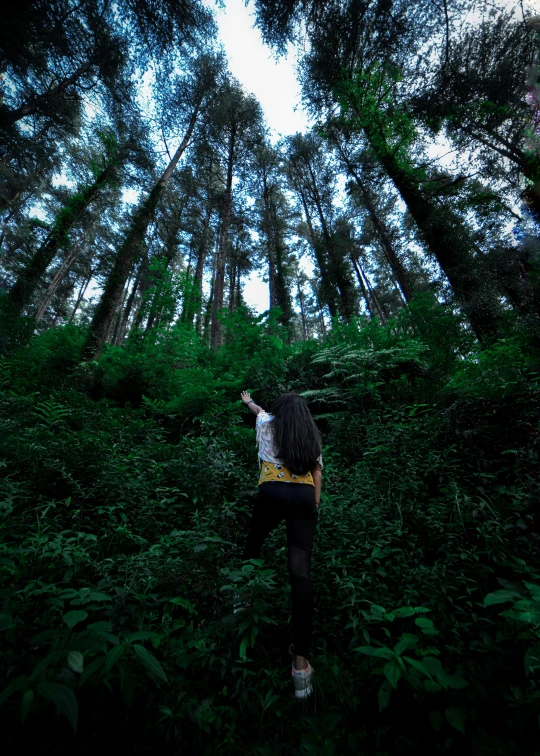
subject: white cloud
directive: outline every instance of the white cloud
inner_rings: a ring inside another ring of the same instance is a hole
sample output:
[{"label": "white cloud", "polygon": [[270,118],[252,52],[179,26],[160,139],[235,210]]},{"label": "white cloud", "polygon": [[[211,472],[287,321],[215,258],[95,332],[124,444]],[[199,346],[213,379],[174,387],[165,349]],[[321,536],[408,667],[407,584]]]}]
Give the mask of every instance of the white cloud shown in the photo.
[{"label": "white cloud", "polygon": [[259,30],[254,27],[254,17],[251,12],[251,8],[245,6],[243,0],[225,0],[223,8],[216,7],[214,2],[206,0],[206,5],[214,11],[219,29],[219,37],[228,56],[230,71],[240,82],[247,92],[253,93],[261,104],[267,121],[273,133],[273,140],[282,135],[292,134],[308,129],[308,120],[301,108],[301,97],[300,86],[295,75],[295,58],[291,47],[287,56],[275,59],[267,46],[263,42]]}]

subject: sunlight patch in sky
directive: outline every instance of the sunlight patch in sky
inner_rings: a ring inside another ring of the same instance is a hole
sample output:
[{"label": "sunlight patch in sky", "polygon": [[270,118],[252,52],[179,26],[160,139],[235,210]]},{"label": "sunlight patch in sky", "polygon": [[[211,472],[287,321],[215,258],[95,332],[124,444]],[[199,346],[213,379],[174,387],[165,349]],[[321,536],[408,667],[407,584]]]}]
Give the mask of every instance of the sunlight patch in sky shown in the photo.
[{"label": "sunlight patch in sky", "polygon": [[[301,106],[301,89],[295,73],[295,55],[291,46],[287,56],[276,59],[269,48],[263,42],[259,30],[254,27],[253,4],[246,7],[243,0],[225,0],[222,8],[216,5],[215,0],[203,0],[205,5],[214,11],[218,28],[219,39],[226,51],[230,71],[239,81],[246,91],[255,95],[263,110],[273,144],[282,136],[306,131],[309,127],[308,119]],[[260,314],[269,308],[269,284],[262,281],[262,271],[253,271],[245,280],[243,295],[246,303]],[[311,274],[312,266],[305,261],[306,265],[302,265]]]},{"label": "sunlight patch in sky", "polygon": [[212,0],[205,0],[205,5],[213,10],[219,30],[219,38],[223,45],[228,56],[230,72],[240,81],[247,92],[253,93],[260,103],[271,131],[272,141],[277,141],[280,135],[287,135],[308,129],[308,120],[301,107],[301,96],[300,87],[295,74],[295,54],[291,46],[288,55],[278,59],[274,58],[271,51],[263,42],[259,30],[254,27],[253,4],[246,7],[243,0],[226,0],[222,9]]}]

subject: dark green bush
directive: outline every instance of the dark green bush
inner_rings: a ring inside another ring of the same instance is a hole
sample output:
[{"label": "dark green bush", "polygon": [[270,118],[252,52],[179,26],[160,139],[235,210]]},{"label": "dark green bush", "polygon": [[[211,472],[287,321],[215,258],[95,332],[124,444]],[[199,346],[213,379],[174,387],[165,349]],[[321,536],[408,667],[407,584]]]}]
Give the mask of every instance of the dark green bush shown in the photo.
[{"label": "dark green bush", "polygon": [[[6,750],[45,748],[50,753],[113,751],[285,754],[533,753],[537,752],[540,564],[538,387],[535,357],[516,336],[474,353],[464,333],[461,348],[451,354],[444,339],[445,317],[432,317],[428,301],[409,317],[424,317],[424,328],[402,322],[338,326],[327,339],[290,346],[282,341],[274,318],[252,318],[246,310],[225,319],[226,346],[213,355],[187,328],[148,343],[140,334],[123,349],[109,348],[98,363],[80,364],[84,328],[52,329],[0,362],[0,629],[0,663],[4,673],[0,720]],[[249,389],[266,408],[282,390],[304,391],[323,432],[325,469],[319,527],[313,557],[316,608],[314,634],[315,696],[303,705],[292,699],[289,676],[290,603],[283,524],[266,542],[263,559],[242,564],[241,557],[257,476],[254,418],[238,401],[241,388]],[[247,612],[232,614],[233,593],[251,596]]]}]

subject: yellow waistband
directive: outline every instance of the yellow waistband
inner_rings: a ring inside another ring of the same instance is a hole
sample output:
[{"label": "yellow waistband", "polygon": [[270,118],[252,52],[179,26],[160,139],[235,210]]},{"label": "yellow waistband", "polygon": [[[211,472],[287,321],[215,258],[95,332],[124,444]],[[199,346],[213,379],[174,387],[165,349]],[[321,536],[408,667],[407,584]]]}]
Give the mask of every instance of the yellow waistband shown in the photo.
[{"label": "yellow waistband", "polygon": [[310,471],[304,475],[296,475],[291,473],[288,468],[284,466],[262,461],[261,470],[258,484],[261,485],[263,483],[273,481],[291,483],[298,483],[310,485],[314,485],[313,478]]}]

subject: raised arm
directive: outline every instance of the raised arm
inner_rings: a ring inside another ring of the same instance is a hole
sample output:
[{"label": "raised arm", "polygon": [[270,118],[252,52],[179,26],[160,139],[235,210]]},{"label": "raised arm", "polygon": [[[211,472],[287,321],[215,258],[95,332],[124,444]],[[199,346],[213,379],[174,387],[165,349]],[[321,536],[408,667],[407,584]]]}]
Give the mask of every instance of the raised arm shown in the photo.
[{"label": "raised arm", "polygon": [[244,403],[248,406],[255,415],[258,415],[263,409],[257,405],[251,398],[250,393],[244,390],[241,394],[241,398]]}]

